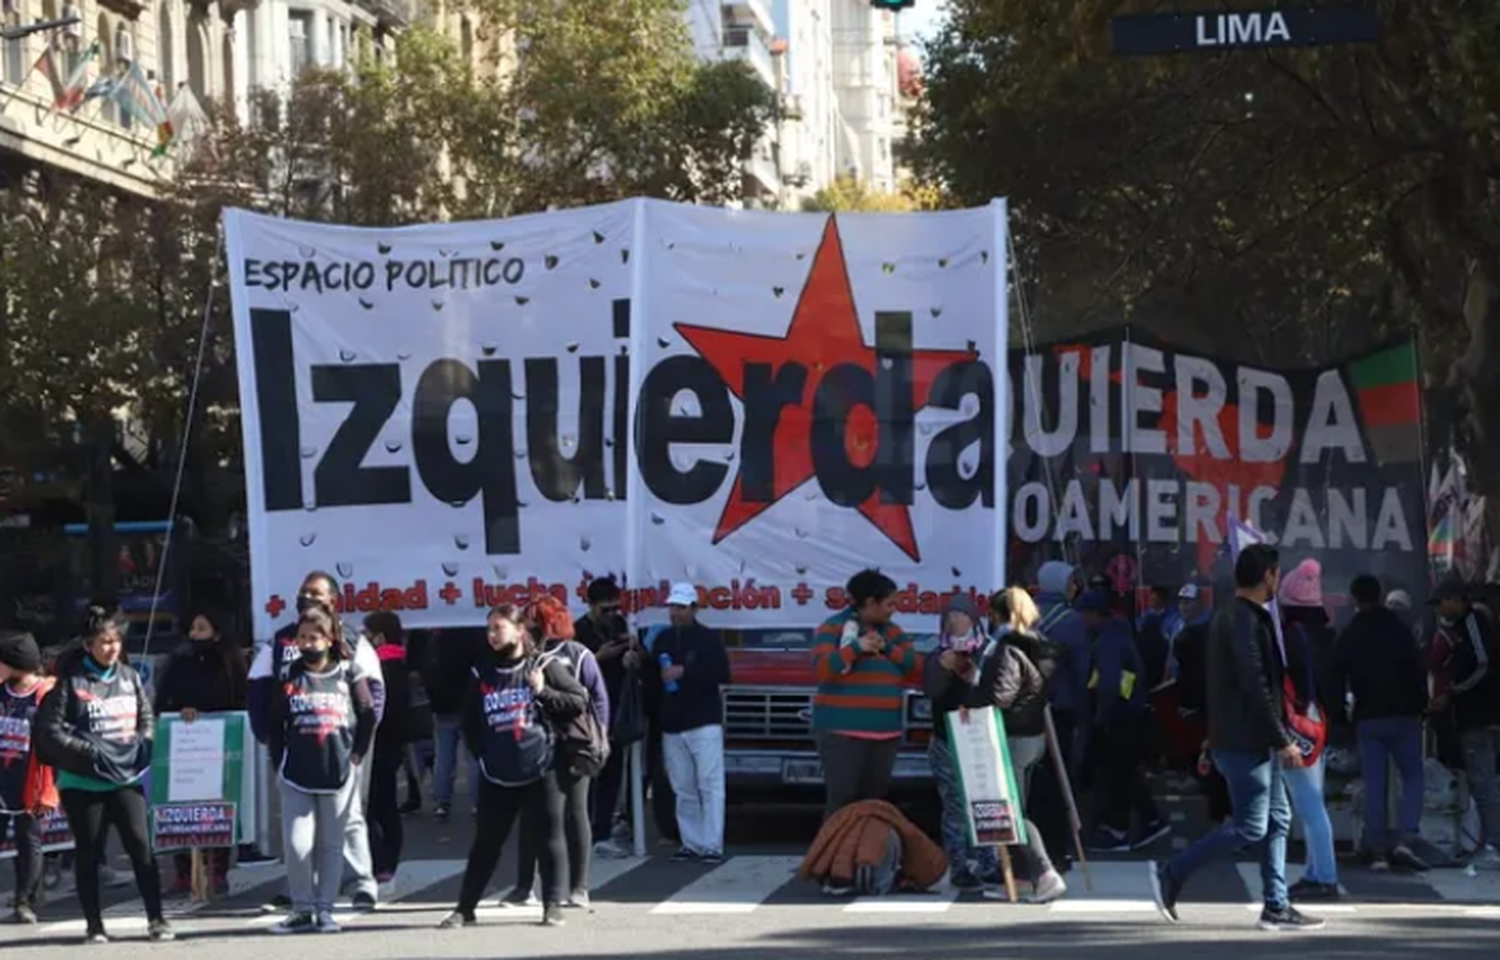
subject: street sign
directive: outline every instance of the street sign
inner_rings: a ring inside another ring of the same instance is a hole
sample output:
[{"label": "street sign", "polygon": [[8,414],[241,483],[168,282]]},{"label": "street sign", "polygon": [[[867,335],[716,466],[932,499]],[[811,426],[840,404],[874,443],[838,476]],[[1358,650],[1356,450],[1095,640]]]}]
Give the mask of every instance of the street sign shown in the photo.
[{"label": "street sign", "polygon": [[1379,38],[1379,25],[1374,6],[1337,6],[1284,8],[1253,11],[1212,12],[1122,16],[1112,19],[1112,48],[1117,55],[1147,55],[1283,47],[1295,47],[1376,42]]}]

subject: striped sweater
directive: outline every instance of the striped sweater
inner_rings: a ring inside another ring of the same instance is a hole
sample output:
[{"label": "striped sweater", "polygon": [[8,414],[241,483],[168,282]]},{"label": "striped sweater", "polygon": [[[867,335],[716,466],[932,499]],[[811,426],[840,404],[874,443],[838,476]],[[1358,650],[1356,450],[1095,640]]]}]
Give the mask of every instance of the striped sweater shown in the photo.
[{"label": "striped sweater", "polygon": [[814,730],[877,734],[895,734],[903,731],[904,688],[920,684],[922,659],[915,647],[899,627],[890,624],[883,630],[887,646],[882,654],[861,654],[856,646],[844,647],[841,642],[845,626],[857,617],[854,611],[848,610],[825,621],[818,630],[814,650],[814,664],[818,688],[814,699],[813,724]]}]

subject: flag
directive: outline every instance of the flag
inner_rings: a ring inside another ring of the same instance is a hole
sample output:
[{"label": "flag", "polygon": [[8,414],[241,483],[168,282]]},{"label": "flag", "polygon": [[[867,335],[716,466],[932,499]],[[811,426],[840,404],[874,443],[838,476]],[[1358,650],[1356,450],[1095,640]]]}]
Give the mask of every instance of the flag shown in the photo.
[{"label": "flag", "polygon": [[1370,447],[1380,465],[1418,462],[1421,452],[1421,401],[1415,342],[1408,341],[1357,360],[1349,365],[1349,375],[1355,389]]},{"label": "flag", "polygon": [[52,112],[63,110],[74,112],[88,99],[87,94],[90,88],[87,79],[89,68],[101,51],[97,39],[86,50],[69,75],[52,107]]},{"label": "flag", "polygon": [[210,122],[198,99],[187,84],[182,84],[167,108],[167,117],[172,128],[174,145],[184,149],[190,149],[210,130]]},{"label": "flag", "polygon": [[[1232,561],[1236,561],[1243,548],[1253,544],[1267,544],[1271,541],[1269,535],[1256,529],[1253,525],[1231,514],[1228,518],[1229,534]],[[1283,666],[1287,664],[1287,658],[1281,620],[1277,598],[1273,595],[1265,607],[1273,620],[1274,630]]]},{"label": "flag", "polygon": [[33,66],[32,71],[40,71],[49,83],[54,105],[64,100],[65,86],[56,59],[56,43],[54,39],[48,42],[40,56]]},{"label": "flag", "polygon": [[142,123],[155,128],[159,145],[153,150],[153,156],[162,156],[173,141],[173,127],[165,108],[137,62],[132,61],[122,77],[114,83],[108,95],[117,102],[121,109]]}]

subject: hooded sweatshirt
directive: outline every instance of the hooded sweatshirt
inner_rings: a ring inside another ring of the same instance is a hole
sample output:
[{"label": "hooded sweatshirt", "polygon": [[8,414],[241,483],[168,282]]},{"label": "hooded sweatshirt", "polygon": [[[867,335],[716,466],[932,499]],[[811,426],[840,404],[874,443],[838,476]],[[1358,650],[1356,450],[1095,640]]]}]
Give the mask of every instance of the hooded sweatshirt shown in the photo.
[{"label": "hooded sweatshirt", "polygon": [[74,789],[108,792],[137,783],[151,763],[155,716],[144,686],[135,670],[123,660],[107,668],[97,663],[81,644],[58,659],[56,687],[43,699],[33,727],[33,745],[42,761],[58,770],[57,786],[61,790]]},{"label": "hooded sweatshirt", "polygon": [[1080,576],[1076,568],[1062,561],[1048,561],[1039,569],[1037,602],[1041,617],[1037,624],[1037,631],[1058,647],[1059,653],[1057,668],[1050,685],[1050,700],[1056,711],[1073,713],[1086,708],[1090,660],[1089,642],[1082,617],[1072,609],[1067,597],[1068,586]]}]

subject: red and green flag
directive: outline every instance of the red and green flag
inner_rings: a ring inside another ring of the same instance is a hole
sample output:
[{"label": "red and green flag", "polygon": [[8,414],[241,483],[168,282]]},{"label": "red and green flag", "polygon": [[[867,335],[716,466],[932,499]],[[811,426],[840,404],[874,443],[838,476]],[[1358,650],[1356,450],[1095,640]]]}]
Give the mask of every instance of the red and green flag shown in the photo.
[{"label": "red and green flag", "polygon": [[1419,462],[1421,455],[1421,395],[1415,342],[1409,341],[1381,350],[1351,363],[1348,369],[1355,391],[1370,448],[1380,465]]}]

